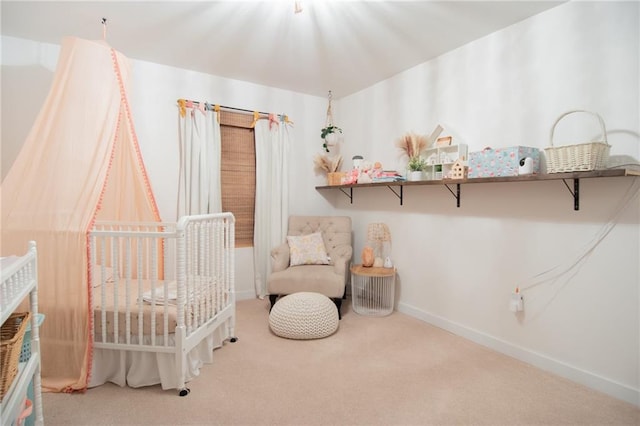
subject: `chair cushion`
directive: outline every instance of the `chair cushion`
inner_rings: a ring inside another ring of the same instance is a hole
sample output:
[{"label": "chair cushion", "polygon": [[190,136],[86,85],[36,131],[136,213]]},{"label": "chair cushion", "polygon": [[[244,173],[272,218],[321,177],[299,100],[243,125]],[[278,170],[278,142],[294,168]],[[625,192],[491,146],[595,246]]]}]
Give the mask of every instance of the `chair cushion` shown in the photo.
[{"label": "chair cushion", "polygon": [[343,297],[345,290],[345,277],[336,273],[334,267],[330,265],[305,265],[288,268],[282,271],[271,273],[267,282],[267,289],[269,294],[286,295],[298,292],[313,292],[320,293],[330,298]]},{"label": "chair cushion", "polygon": [[278,336],[291,339],[315,339],[329,336],[336,332],[339,322],[337,307],[331,299],[321,294],[312,292],[298,292],[283,297],[276,302],[269,315],[269,324],[272,331]]},{"label": "chair cushion", "polygon": [[286,236],[290,251],[290,266],[322,264],[329,264],[329,259],[325,247],[322,235],[319,231],[311,234],[298,236]]}]

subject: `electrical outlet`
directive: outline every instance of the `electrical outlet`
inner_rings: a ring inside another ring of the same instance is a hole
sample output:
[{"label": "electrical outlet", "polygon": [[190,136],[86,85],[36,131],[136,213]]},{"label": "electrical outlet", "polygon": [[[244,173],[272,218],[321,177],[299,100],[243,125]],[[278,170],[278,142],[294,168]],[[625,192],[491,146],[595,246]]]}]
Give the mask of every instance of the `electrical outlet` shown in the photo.
[{"label": "electrical outlet", "polygon": [[516,288],[515,292],[512,293],[511,298],[509,304],[509,310],[514,313],[523,311],[523,299],[522,295],[519,291],[519,288]]}]

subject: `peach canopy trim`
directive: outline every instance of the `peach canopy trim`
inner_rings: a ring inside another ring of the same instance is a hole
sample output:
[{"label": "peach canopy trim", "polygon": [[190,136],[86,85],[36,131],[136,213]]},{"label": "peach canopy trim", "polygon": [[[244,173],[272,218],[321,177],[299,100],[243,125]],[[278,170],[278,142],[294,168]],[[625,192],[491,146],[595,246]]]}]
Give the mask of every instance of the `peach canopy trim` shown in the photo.
[{"label": "peach canopy trim", "polygon": [[1,254],[5,256],[23,252],[29,240],[36,240],[38,247],[38,294],[39,310],[46,316],[40,332],[43,390],[55,392],[69,392],[87,389],[92,359],[90,299],[88,234],[95,220],[140,221],[161,221],[142,159],[127,98],[127,83],[130,70],[128,59],[102,42],[67,37],[63,40],[51,89],[39,114],[1,188],[2,231]]}]

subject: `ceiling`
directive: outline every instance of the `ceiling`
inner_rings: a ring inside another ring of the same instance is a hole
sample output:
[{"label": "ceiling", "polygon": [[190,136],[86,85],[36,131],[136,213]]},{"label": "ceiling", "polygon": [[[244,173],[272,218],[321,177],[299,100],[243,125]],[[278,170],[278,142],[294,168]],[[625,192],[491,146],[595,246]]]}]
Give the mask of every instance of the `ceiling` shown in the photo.
[{"label": "ceiling", "polygon": [[373,1],[301,0],[302,13],[294,13],[295,0],[173,1],[17,1],[1,0],[1,34],[60,45],[63,36],[75,36],[88,39],[102,39],[103,32],[102,18],[106,18],[106,41],[129,58],[143,60],[318,96],[326,96],[330,89],[335,99],[346,96],[467,43],[558,5],[564,1]]}]

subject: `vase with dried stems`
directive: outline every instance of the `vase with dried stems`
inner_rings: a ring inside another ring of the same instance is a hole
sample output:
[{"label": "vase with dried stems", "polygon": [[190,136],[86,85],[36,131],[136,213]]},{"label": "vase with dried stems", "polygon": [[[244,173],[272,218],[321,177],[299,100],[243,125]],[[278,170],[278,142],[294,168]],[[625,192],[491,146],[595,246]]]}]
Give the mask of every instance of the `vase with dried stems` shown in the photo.
[{"label": "vase with dried stems", "polygon": [[407,166],[408,171],[407,175],[410,180],[420,180],[427,163],[421,157],[421,155],[428,146],[428,140],[427,136],[418,134],[413,132],[409,132],[396,140],[396,145],[402,152],[406,156],[408,161]]},{"label": "vase with dried stems", "polygon": [[314,163],[316,170],[326,173],[329,186],[330,185],[339,185],[341,182],[341,178],[346,174],[339,171],[342,164],[342,156],[340,155],[331,156],[324,154],[317,154],[314,158]]}]

